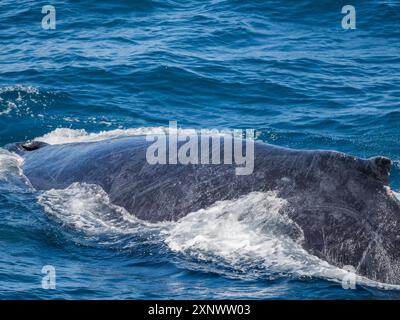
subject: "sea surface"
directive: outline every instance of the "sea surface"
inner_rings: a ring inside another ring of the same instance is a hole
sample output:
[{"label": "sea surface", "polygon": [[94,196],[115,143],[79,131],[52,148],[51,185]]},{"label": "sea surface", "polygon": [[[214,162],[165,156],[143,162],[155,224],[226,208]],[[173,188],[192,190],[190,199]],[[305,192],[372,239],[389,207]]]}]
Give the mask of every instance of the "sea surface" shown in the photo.
[{"label": "sea surface", "polygon": [[[256,129],[258,139],[280,146],[303,149],[332,149],[363,157],[383,155],[393,159],[391,186],[397,192],[400,186],[400,1],[320,1],[164,0],[108,1],[60,0],[56,1],[0,0],[0,147],[13,142],[37,139],[53,144],[104,139],[115,136],[138,135],[162,130],[174,119],[182,129]],[[355,290],[343,290],[342,280],[348,273],[312,256],[279,232],[280,219],[276,214],[283,202],[273,194],[252,194],[236,201],[226,201],[175,222],[146,225],[110,203],[106,193],[95,186],[75,184],[64,190],[53,190],[43,193],[31,188],[23,175],[21,158],[0,148],[0,299],[348,299],[400,299],[400,288],[386,288],[365,279],[358,281]],[[347,4],[355,5],[356,12],[356,30],[343,30],[341,8]],[[42,29],[42,5],[53,4],[56,10],[56,29]],[[43,266],[53,266],[56,272],[56,289],[43,289]],[[246,219],[239,219],[244,211],[249,212]]]}]

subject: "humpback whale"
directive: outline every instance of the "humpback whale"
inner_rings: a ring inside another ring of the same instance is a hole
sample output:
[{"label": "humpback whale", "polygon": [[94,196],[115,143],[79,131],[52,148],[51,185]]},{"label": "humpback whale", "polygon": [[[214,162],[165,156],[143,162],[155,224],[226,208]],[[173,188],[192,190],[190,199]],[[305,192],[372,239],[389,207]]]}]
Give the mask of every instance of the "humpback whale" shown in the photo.
[{"label": "humpback whale", "polygon": [[[208,207],[221,200],[239,199],[244,195],[257,191],[262,192],[274,191],[287,202],[282,209],[304,232],[303,249],[337,267],[352,265],[358,274],[377,281],[390,284],[400,284],[400,203],[389,187],[391,160],[381,156],[363,159],[335,151],[317,150],[296,150],[274,146],[261,142],[254,142],[254,169],[251,175],[235,175],[235,165],[221,164],[149,164],[146,160],[146,151],[150,144],[144,136],[114,138],[95,142],[81,142],[58,145],[48,145],[38,142],[14,145],[8,148],[20,154],[24,159],[23,171],[36,190],[63,189],[76,182],[100,185],[107,193],[112,203],[125,208],[129,213],[149,222],[176,221],[190,213]],[[221,149],[221,160],[225,156]]]}]

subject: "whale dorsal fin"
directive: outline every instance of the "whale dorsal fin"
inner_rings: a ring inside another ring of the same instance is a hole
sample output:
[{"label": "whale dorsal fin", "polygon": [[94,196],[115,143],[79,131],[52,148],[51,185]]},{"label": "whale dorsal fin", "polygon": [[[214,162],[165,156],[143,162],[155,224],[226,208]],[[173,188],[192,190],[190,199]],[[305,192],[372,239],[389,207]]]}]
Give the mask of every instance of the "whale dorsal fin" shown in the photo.
[{"label": "whale dorsal fin", "polygon": [[389,179],[392,162],[390,159],[382,156],[375,156],[377,157],[372,157],[367,160],[368,162],[368,168],[370,172],[371,173],[380,181],[381,181],[385,184],[389,184]]}]

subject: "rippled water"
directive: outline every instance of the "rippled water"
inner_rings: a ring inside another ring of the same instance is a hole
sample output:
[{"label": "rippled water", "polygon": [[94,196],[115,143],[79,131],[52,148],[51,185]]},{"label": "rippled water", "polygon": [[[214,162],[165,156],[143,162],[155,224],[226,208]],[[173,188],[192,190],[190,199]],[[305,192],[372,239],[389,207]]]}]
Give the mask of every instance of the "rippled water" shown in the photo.
[{"label": "rippled water", "polygon": [[[115,135],[138,134],[166,126],[170,120],[176,120],[183,128],[254,128],[261,139],[276,145],[306,149],[333,149],[364,157],[384,155],[394,160],[391,182],[393,190],[400,190],[400,103],[400,3],[396,1],[356,1],[357,30],[341,29],[341,8],[347,2],[319,1],[171,1],[56,1],[57,25],[56,30],[43,30],[41,25],[43,1],[4,1],[0,2],[0,145],[40,137],[51,143],[57,143],[104,138]],[[273,195],[252,194],[236,203],[222,203],[189,216],[175,224],[147,225],[106,202],[108,197],[94,186],[80,185],[43,194],[31,189],[21,175],[21,159],[0,149],[0,298],[7,298],[319,298],[399,298],[399,290],[381,290],[371,283],[361,281],[356,290],[343,290],[340,283],[343,272],[303,252],[285,237],[274,214],[282,201]],[[43,265],[53,265],[57,272],[57,290],[43,290],[41,286]],[[270,229],[269,235],[260,231],[259,215],[267,216]],[[244,211],[249,213],[245,222],[238,218]],[[261,209],[256,206],[264,201],[266,205]]]}]

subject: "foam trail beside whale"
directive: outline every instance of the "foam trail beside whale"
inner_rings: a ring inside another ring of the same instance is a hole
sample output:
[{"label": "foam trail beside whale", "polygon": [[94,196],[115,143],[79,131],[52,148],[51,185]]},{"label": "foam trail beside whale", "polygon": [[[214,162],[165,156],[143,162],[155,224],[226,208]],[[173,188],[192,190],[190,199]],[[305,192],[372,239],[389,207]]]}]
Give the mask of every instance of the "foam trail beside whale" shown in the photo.
[{"label": "foam trail beside whale", "polygon": [[[133,136],[168,134],[168,133],[182,135],[191,135],[196,134],[197,130],[195,129],[186,129],[178,128],[176,129],[168,127],[137,127],[139,128],[122,129],[118,129],[105,131],[101,131],[96,133],[89,133],[83,129],[58,128],[42,136],[34,138],[33,140],[47,143],[51,145],[72,143],[81,142],[90,142],[101,141],[114,138]],[[223,135],[223,133],[216,133],[212,132],[213,135]],[[211,135],[211,130],[205,130],[204,133],[210,132]]]},{"label": "foam trail beside whale", "polygon": [[0,182],[6,183],[0,187],[3,187],[8,191],[18,189],[25,189],[23,188],[33,189],[29,181],[23,173],[23,158],[16,154],[8,151],[0,147]]},{"label": "foam trail beside whale", "polygon": [[[210,265],[224,265],[234,270],[228,275],[232,277],[249,278],[272,278],[284,275],[295,277],[317,277],[340,283],[343,278],[348,275],[348,271],[336,267],[308,253],[301,247],[302,233],[300,227],[288,218],[277,213],[285,201],[272,192],[264,193],[255,192],[235,201],[221,201],[210,207],[188,215],[176,222],[149,223],[131,216],[121,207],[111,204],[107,194],[99,186],[76,183],[65,189],[46,191],[39,196],[39,202],[50,216],[68,228],[81,233],[92,240],[102,238],[101,242],[94,245],[117,247],[123,243],[123,249],[138,246],[136,237],[127,242],[120,241],[122,236],[140,236],[142,240],[155,232],[171,251],[196,260],[214,262]],[[358,284],[389,289],[400,289],[400,286],[389,286],[358,276]],[[295,242],[289,235],[298,234]],[[215,267],[214,272],[218,273],[222,271]]]}]

